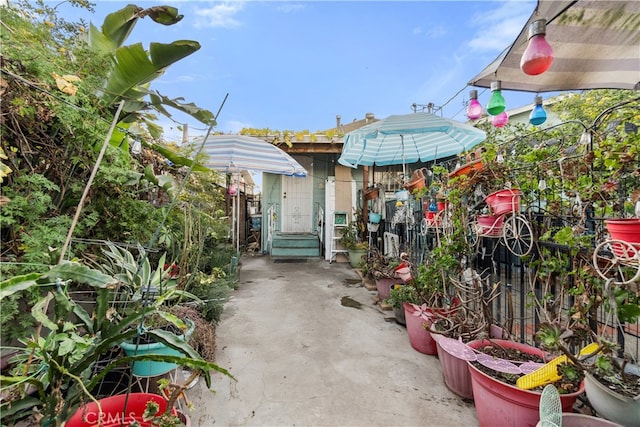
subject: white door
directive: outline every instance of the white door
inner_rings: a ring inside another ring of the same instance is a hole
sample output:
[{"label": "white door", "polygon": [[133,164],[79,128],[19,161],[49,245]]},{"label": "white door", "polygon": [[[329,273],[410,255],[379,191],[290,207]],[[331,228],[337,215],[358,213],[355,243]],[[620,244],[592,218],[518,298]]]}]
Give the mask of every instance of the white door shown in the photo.
[{"label": "white door", "polygon": [[306,178],[301,178],[282,176],[282,197],[281,202],[282,210],[281,231],[292,233],[308,233],[312,231],[313,197],[313,182],[311,158],[304,157],[295,159],[307,170],[308,174]]}]

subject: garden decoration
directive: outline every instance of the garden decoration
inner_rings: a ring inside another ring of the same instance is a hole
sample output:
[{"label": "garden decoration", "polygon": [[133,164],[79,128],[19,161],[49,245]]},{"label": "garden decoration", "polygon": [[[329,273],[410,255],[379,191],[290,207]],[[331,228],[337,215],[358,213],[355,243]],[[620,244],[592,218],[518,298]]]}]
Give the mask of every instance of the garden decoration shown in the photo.
[{"label": "garden decoration", "polygon": [[562,409],[560,397],[557,389],[551,385],[547,385],[543,390],[541,395],[539,412],[540,420],[536,425],[536,427],[562,427]]},{"label": "garden decoration", "polygon": [[[567,363],[569,359],[565,354],[556,358],[532,372],[529,373],[519,378],[516,383],[519,388],[527,390],[546,385],[557,381],[562,377],[558,372],[558,366],[563,363]],[[596,343],[592,343],[579,351],[579,356],[587,356],[595,354],[599,350],[599,345]]]},{"label": "garden decoration", "polygon": [[533,247],[533,230],[529,221],[520,211],[520,198],[522,194],[519,189],[503,189],[490,194],[484,199],[490,210],[490,215],[478,215],[470,222],[471,240],[474,245],[479,242],[480,237],[502,239],[506,248],[516,256],[521,257],[528,255]]},{"label": "garden decoration", "polygon": [[605,280],[609,279],[613,280],[613,286],[629,285],[640,280],[640,218],[627,218],[625,219],[610,219],[604,221],[611,238],[606,239],[598,244],[593,253],[593,264],[600,276]]}]

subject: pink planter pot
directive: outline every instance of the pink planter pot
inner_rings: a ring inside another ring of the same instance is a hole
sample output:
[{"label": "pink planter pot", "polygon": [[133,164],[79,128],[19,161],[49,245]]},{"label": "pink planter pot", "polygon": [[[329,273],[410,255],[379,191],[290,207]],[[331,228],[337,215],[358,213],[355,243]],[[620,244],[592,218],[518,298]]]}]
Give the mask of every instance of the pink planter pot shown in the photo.
[{"label": "pink planter pot", "polygon": [[473,393],[472,384],[467,361],[469,358],[464,356],[467,352],[472,352],[466,345],[459,341],[440,335],[432,334],[433,338],[436,342],[437,346],[437,353],[443,373],[443,377],[446,385],[450,390],[459,396],[469,399],[473,399]]},{"label": "pink planter pot", "polygon": [[405,302],[403,305],[405,313],[406,328],[411,346],[416,350],[424,354],[433,355],[437,355],[437,345],[430,332],[426,330],[422,325],[426,323],[429,324],[431,323],[427,315],[431,313],[430,309],[425,310],[426,314],[417,317],[418,311],[412,306],[414,305]]},{"label": "pink planter pot", "polygon": [[388,299],[390,296],[390,291],[392,286],[397,283],[397,279],[389,278],[379,278],[375,281],[378,294],[381,301]]},{"label": "pink planter pot", "polygon": [[[471,376],[473,393],[477,414],[480,426],[495,427],[535,427],[539,419],[539,406],[541,393],[520,389],[502,382],[484,373],[468,362],[468,368]],[[503,340],[493,340],[491,341],[507,348],[516,348],[529,354],[543,356],[545,352],[532,346],[511,341]],[[577,392],[561,395],[561,403],[563,412],[570,412],[578,396],[584,392],[584,383]],[[471,347],[476,349],[491,343],[486,340],[482,341],[478,340],[467,343]]]}]

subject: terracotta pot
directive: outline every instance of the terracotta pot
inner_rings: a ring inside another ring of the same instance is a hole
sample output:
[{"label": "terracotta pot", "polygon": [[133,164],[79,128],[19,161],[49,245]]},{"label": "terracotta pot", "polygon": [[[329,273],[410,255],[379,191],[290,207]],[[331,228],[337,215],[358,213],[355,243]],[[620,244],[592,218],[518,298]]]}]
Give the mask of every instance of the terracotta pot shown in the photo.
[{"label": "terracotta pot", "polygon": [[376,199],[379,197],[379,188],[375,187],[376,188],[373,188],[365,190],[365,200],[369,200]]},{"label": "terracotta pot", "polygon": [[463,175],[469,175],[484,168],[484,162],[480,159],[466,163],[449,174],[449,177],[452,178],[457,177]]},{"label": "terracotta pot", "polygon": [[[468,361],[468,368],[471,376],[474,401],[480,426],[495,427],[535,427],[539,420],[539,408],[541,393],[534,391],[524,390],[505,383],[486,374],[475,367],[472,363]],[[523,352],[544,357],[544,352],[536,347],[511,341],[495,339],[490,341],[486,340],[479,340],[468,343],[469,346],[476,349],[494,343],[507,348],[516,348]],[[578,391],[570,394],[564,394],[560,396],[561,404],[563,412],[570,412],[578,396],[584,392],[584,382]]]},{"label": "terracotta pot", "polygon": [[423,174],[423,169],[419,169],[414,172],[410,181],[404,184],[404,188],[411,192],[424,188],[426,187],[424,172]]},{"label": "terracotta pot", "polygon": [[433,355],[437,355],[437,348],[436,343],[430,332],[423,327],[424,324],[430,324],[431,322],[428,317],[431,312],[431,310],[427,308],[424,316],[417,316],[418,312],[413,305],[405,302],[403,306],[405,313],[406,326],[411,346],[416,350],[424,354]]}]

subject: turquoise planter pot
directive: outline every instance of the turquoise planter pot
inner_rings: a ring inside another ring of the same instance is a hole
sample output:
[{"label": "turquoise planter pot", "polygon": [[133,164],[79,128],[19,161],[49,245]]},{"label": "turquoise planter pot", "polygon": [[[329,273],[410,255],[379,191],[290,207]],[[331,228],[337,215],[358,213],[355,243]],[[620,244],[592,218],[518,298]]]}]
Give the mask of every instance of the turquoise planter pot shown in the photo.
[{"label": "turquoise planter pot", "polygon": [[[157,342],[136,345],[136,342],[124,342],[119,345],[124,351],[127,356],[146,355],[152,354],[155,355],[162,355],[183,356],[182,353],[168,346],[163,343]],[[178,367],[176,364],[166,362],[154,361],[138,361],[132,363],[132,375],[142,377],[151,377],[165,374]],[[190,319],[184,319],[190,328],[187,331],[180,339],[188,341],[196,325]]]}]

